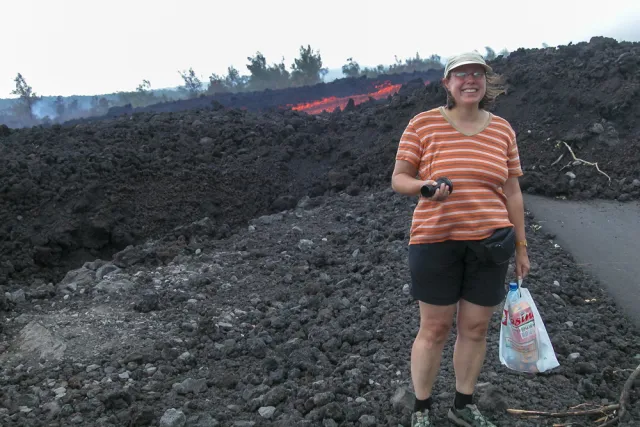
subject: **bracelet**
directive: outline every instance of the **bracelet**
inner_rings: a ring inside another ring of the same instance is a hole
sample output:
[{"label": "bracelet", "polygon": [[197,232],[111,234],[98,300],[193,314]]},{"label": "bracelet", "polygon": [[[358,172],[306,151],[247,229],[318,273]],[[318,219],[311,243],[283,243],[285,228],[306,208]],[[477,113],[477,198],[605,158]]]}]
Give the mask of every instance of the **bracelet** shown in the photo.
[{"label": "bracelet", "polygon": [[518,241],[516,242],[516,246],[522,246],[527,247],[528,245],[526,240],[522,240],[524,241]]}]

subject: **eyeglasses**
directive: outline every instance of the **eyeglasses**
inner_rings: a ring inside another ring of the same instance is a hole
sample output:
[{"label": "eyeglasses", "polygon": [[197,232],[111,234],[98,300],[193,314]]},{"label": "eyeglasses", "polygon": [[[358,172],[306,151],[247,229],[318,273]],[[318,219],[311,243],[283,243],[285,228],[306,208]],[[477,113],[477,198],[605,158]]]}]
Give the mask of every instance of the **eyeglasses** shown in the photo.
[{"label": "eyeglasses", "polygon": [[484,72],[477,71],[477,72],[470,73],[466,72],[454,72],[451,74],[457,78],[464,79],[468,76],[471,75],[474,79],[478,79],[483,77],[487,74]]}]

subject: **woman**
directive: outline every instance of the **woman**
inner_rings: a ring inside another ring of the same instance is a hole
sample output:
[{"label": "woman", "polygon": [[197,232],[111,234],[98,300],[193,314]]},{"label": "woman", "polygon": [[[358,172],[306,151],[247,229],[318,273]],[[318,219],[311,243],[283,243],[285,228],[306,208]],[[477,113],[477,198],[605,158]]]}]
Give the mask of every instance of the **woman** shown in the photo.
[{"label": "woman", "polygon": [[[409,122],[400,140],[392,180],[392,188],[398,193],[420,197],[412,218],[409,246],[409,264],[411,276],[411,296],[419,301],[420,327],[412,348],[411,361],[412,379],[416,396],[412,426],[431,426],[431,391],[440,367],[442,350],[451,328],[456,310],[457,337],[453,357],[456,381],[455,399],[447,417],[457,426],[495,426],[481,414],[473,403],[473,392],[485,358],[487,328],[493,314],[506,295],[505,283],[508,264],[482,260],[477,248],[479,241],[491,236],[498,228],[514,227],[516,239],[515,261],[517,278],[524,278],[529,270],[525,231],[523,201],[518,179],[522,174],[514,130],[507,121],[484,110],[500,92],[495,83],[495,76],[480,54],[473,52],[452,57],[447,63],[442,81],[447,93],[447,105],[417,114]],[[436,185],[436,179],[447,176],[453,188],[442,182],[432,196],[420,192],[424,185]]]}]

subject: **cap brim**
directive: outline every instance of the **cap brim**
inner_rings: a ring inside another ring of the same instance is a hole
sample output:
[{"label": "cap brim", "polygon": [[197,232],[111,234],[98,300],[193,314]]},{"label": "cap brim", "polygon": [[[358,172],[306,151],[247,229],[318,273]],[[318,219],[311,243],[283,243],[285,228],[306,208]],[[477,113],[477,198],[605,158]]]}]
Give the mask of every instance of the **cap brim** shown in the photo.
[{"label": "cap brim", "polygon": [[471,61],[463,61],[457,64],[451,68],[447,70],[447,74],[451,71],[459,67],[466,65],[472,64],[476,64],[482,66],[488,72],[493,72],[493,70],[489,65],[485,64],[475,61],[469,60]]}]

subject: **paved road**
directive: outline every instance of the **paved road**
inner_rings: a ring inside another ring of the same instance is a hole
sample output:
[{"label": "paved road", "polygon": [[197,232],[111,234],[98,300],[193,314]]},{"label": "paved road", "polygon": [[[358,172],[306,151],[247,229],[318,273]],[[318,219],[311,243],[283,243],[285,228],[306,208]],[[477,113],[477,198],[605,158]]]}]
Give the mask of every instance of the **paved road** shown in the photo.
[{"label": "paved road", "polygon": [[525,209],[533,213],[545,230],[556,234],[555,242],[572,254],[575,260],[599,279],[619,305],[640,327],[640,201],[624,203],[612,201],[568,201],[524,194]]}]

